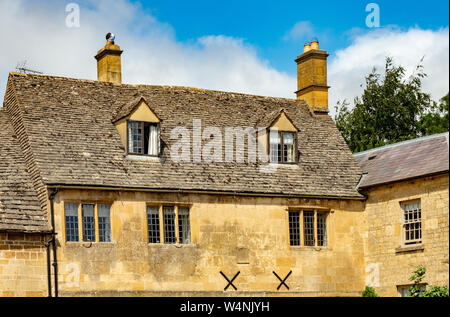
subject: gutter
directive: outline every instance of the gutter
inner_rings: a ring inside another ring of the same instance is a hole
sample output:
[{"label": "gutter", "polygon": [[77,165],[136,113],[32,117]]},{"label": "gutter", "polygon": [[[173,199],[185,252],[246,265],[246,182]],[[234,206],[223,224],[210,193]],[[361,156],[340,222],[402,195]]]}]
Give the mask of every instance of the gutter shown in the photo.
[{"label": "gutter", "polygon": [[368,174],[369,173],[365,172],[363,173],[362,173],[359,181],[355,188],[356,191],[358,191],[360,187],[360,186],[364,179]]},{"label": "gutter", "polygon": [[123,187],[119,186],[115,187],[99,185],[83,185],[81,184],[77,185],[55,184],[48,184],[47,187],[57,190],[62,189],[83,189],[98,190],[121,191],[138,191],[147,192],[170,193],[204,194],[221,195],[246,196],[273,197],[293,198],[326,199],[339,199],[360,200],[364,200],[367,198],[361,195],[361,197],[356,196],[337,196],[315,195],[287,194],[280,193],[276,194],[253,192],[218,191],[204,190],[195,190],[173,189],[158,189],[134,187]]},{"label": "gutter", "polygon": [[444,175],[449,173],[449,170],[445,170],[447,171],[443,171],[432,173],[421,175],[404,178],[400,179],[383,182],[371,184],[363,186],[358,187],[358,190],[365,190],[371,188],[380,186],[391,185],[396,183],[412,181],[424,178],[425,178]]}]

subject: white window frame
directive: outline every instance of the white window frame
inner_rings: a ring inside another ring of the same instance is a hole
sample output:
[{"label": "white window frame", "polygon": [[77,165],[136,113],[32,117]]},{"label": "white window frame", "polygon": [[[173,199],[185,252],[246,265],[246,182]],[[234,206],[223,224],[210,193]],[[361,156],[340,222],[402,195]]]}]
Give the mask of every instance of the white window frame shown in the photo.
[{"label": "white window frame", "polygon": [[[401,202],[402,215],[402,246],[411,246],[418,245],[422,244],[422,216],[421,199],[416,199],[418,200],[413,200]],[[407,239],[406,234],[406,227],[409,225],[414,225],[419,224],[419,229],[413,229],[412,232],[416,232],[418,230],[419,234],[419,238]],[[408,215],[412,215],[412,219],[410,221],[405,219],[408,212]],[[417,219],[414,219],[414,213],[417,213]]]},{"label": "white window frame", "polygon": [[[127,129],[127,154],[132,155],[146,156],[153,157],[159,157],[161,153],[161,140],[160,123],[151,122],[135,120],[126,120]],[[141,143],[140,147],[141,149],[141,153],[133,152],[133,140],[134,140],[131,127],[132,124],[139,124],[139,129],[141,136]],[[152,141],[152,135],[149,130],[148,149],[145,148],[145,126],[149,126],[150,131],[153,126],[156,134],[155,139],[156,144],[152,144],[155,149],[156,153],[148,153],[149,148]]]},{"label": "white window frame", "polygon": [[[271,163],[280,164],[294,164],[298,163],[297,150],[298,149],[297,142],[298,142],[297,137],[297,132],[290,131],[286,131],[275,129],[268,129],[268,145],[269,159]],[[288,160],[284,152],[285,142],[285,135],[292,135],[293,139],[293,144],[291,145],[293,149],[293,154],[292,160]],[[278,141],[279,139],[278,143],[271,143],[275,137]],[[277,149],[279,145],[280,149]]]}]

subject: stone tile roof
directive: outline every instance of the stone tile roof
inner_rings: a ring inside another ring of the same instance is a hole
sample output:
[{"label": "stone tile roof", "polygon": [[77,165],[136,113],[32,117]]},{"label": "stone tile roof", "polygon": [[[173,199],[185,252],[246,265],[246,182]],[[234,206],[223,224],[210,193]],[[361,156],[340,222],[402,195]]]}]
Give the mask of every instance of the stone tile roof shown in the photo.
[{"label": "stone tile roof", "polygon": [[[362,197],[355,189],[360,177],[361,171],[340,134],[329,116],[312,116],[305,102],[289,99],[265,97],[192,88],[142,85],[123,85],[56,77],[29,75],[25,76],[11,74],[10,79],[13,83],[19,104],[23,107],[23,118],[37,165],[45,184],[68,184],[104,186],[116,186],[130,188],[201,190],[213,191],[341,197]],[[227,163],[175,163],[170,158],[170,148],[176,140],[170,140],[170,131],[180,125],[192,130],[192,119],[201,119],[202,126],[224,127],[254,127],[265,114],[283,110],[300,130],[299,141],[300,160],[297,168],[281,167],[274,173],[261,173],[256,164]],[[165,144],[162,161],[138,160],[127,158],[117,130],[111,121],[118,112],[115,107],[135,101],[142,96],[161,120],[161,137]]]},{"label": "stone tile roof", "polygon": [[27,170],[22,151],[10,122],[10,118],[6,110],[0,108],[0,231],[35,232],[40,232],[49,230],[45,212],[40,208],[36,192],[33,187],[29,174]]},{"label": "stone tile roof", "polygon": [[438,134],[389,145],[367,151],[354,154],[364,173],[368,173],[362,179],[359,188],[363,188],[407,179],[448,172],[449,168],[449,133]]},{"label": "stone tile roof", "polygon": [[[20,135],[20,142],[13,143],[11,127],[0,134],[0,143],[25,149],[26,165],[30,170],[41,208],[45,210],[46,196],[46,187],[56,185],[110,187],[125,189],[168,190],[177,190],[253,194],[286,195],[339,198],[362,198],[355,188],[360,178],[361,171],[343,139],[329,116],[313,116],[305,102],[291,99],[275,98],[183,87],[115,84],[93,81],[48,76],[28,75],[10,73],[4,107],[14,116],[10,121],[16,133]],[[200,119],[203,127],[210,126],[217,127],[224,131],[224,127],[259,127],[260,122],[271,118],[283,110],[300,130],[298,137],[299,166],[281,166],[272,173],[262,173],[256,163],[213,163],[175,162],[170,159],[170,147],[179,140],[171,140],[170,133],[174,127],[183,126],[192,131],[193,119]],[[144,98],[161,121],[161,136],[163,143],[163,158],[155,160],[127,156],[118,132],[112,121],[133,108],[140,98]],[[26,169],[19,155],[9,156],[3,145],[0,159],[8,172],[12,166],[17,166],[25,174]],[[30,208],[37,213],[36,203],[32,201],[33,194],[28,182],[6,186],[21,186],[25,188],[29,199],[23,208]],[[2,119],[6,125],[7,120],[3,110]],[[6,204],[4,195],[1,204]],[[9,172],[8,177],[14,176]]]}]

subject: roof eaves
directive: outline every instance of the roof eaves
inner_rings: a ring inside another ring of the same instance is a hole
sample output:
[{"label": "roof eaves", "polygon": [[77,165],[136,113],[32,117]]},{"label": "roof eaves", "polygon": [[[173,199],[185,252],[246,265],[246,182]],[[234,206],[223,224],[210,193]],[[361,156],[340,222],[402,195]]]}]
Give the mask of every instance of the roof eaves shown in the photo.
[{"label": "roof eaves", "polygon": [[[386,185],[392,184],[400,182],[404,182],[422,178],[430,177],[448,174],[449,173],[449,169],[441,171],[432,173],[428,173],[419,175],[416,175],[411,177],[394,179],[387,181],[381,181],[379,182],[360,185],[358,185],[359,187],[358,188],[359,190],[377,186]],[[364,173],[367,174],[369,173]],[[362,179],[361,182],[362,184]]]},{"label": "roof eaves", "polygon": [[229,195],[248,196],[284,197],[299,198],[316,198],[339,199],[348,199],[359,200],[366,198],[356,190],[354,191],[354,195],[330,195],[298,194],[292,194],[280,192],[271,192],[249,191],[239,191],[217,190],[191,189],[167,188],[150,188],[146,187],[124,186],[93,185],[76,184],[48,183],[47,188],[70,189],[75,188],[94,189],[111,190],[115,191],[120,190],[126,191],[161,192],[193,193],[206,194]]}]

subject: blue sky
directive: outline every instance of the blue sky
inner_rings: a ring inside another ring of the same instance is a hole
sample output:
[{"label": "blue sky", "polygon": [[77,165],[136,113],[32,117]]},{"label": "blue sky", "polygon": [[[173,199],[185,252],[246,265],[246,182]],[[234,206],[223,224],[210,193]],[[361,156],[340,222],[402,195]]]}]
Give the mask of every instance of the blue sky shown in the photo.
[{"label": "blue sky", "polygon": [[[257,1],[149,0],[0,0],[0,89],[0,99],[4,93],[9,72],[14,71],[18,62],[26,60],[27,66],[51,75],[96,80],[96,62],[92,56],[105,44],[105,33],[112,32],[117,35],[116,43],[123,49],[122,64],[123,83],[135,84],[177,85],[278,97],[295,98],[296,84],[296,66],[294,60],[302,51],[304,42],[316,37],[320,40],[320,47],[331,53],[328,61],[329,107],[332,113],[337,102],[345,99],[352,102],[354,97],[362,93],[365,76],[375,67],[382,70],[386,56],[391,56],[397,64],[404,66],[410,75],[423,56],[423,65],[428,76],[423,83],[423,90],[437,100],[448,92],[449,80],[449,1],[375,1],[380,9],[380,28],[369,28],[366,24],[366,5],[372,1],[277,1],[261,0]],[[67,25],[68,13],[65,6],[74,2],[79,8],[80,24],[75,27]]]},{"label": "blue sky", "polygon": [[435,30],[449,25],[449,1],[436,0],[422,1],[415,0],[367,1],[356,0],[344,1],[306,1],[240,0],[214,1],[198,0],[190,1],[168,0],[146,0],[133,2],[140,2],[144,8],[159,20],[168,23],[175,29],[177,39],[181,41],[189,41],[208,34],[221,34],[241,38],[255,46],[261,56],[267,59],[276,67],[291,73],[296,70],[292,66],[294,57],[299,54],[303,44],[309,38],[286,41],[282,39],[287,31],[299,21],[309,21],[313,29],[313,34],[319,38],[322,46],[332,53],[349,45],[351,41],[351,34],[369,30],[365,23],[365,19],[368,14],[365,10],[367,4],[374,2],[380,6],[380,22],[381,26],[395,25],[405,29],[417,26],[421,28]]}]

